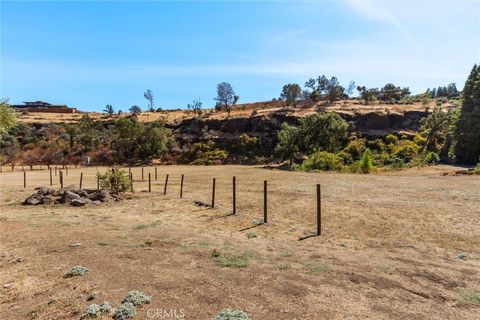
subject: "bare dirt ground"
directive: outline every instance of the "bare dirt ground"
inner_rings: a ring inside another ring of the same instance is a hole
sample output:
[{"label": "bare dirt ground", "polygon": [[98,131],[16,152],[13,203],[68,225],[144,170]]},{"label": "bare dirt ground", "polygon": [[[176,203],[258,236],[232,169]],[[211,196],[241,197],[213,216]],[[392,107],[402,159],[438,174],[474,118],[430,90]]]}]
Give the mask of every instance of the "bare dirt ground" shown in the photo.
[{"label": "bare dirt ground", "polygon": [[[183,309],[186,319],[210,319],[223,308],[243,309],[257,319],[480,319],[480,305],[468,301],[469,296],[480,293],[480,178],[473,176],[441,176],[441,172],[453,170],[444,166],[414,169],[392,174],[366,175],[288,172],[241,166],[194,167],[190,166],[160,166],[152,193],[147,193],[147,184],[141,181],[140,168],[133,168],[136,191],[132,198],[120,202],[76,208],[64,205],[30,207],[19,205],[36,186],[48,185],[48,171],[27,172],[27,189],[23,190],[23,173],[3,171],[0,175],[0,319],[79,319],[87,304],[108,301],[116,307],[129,290],[138,289],[152,296],[152,303],[140,309],[136,319],[170,319],[152,316],[148,309]],[[315,183],[322,184],[322,236],[298,240],[315,230]],[[65,184],[78,184],[80,171],[84,172],[84,184],[94,189],[96,168],[69,169]],[[236,257],[248,265],[242,268],[226,267],[211,257],[213,249],[221,251],[225,257]],[[263,180],[269,180],[269,224],[256,226],[263,214]],[[196,206],[193,200],[210,202],[212,177],[217,180],[216,209]],[[231,178],[237,176],[238,214],[231,217]],[[85,276],[66,279],[62,276],[74,265],[83,265],[91,270]],[[181,173],[185,174],[184,199],[178,198]],[[92,302],[86,302],[87,295],[97,289],[101,294]],[[163,196],[163,183],[167,172],[170,176],[167,195]],[[145,180],[148,172],[154,173],[153,168],[145,168]],[[77,249],[69,246],[77,242],[82,244]]]}]

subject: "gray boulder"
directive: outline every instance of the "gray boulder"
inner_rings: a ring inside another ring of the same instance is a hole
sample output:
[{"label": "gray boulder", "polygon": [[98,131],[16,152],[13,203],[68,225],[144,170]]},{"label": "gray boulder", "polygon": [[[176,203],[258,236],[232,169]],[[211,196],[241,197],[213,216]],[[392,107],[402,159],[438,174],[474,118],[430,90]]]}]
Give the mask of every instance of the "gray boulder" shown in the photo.
[{"label": "gray boulder", "polygon": [[73,206],[84,206],[88,203],[83,199],[74,199],[72,200],[71,200],[70,204]]},{"label": "gray boulder", "polygon": [[39,187],[34,189],[37,190],[37,194],[40,194],[44,196],[50,195],[54,193],[56,191],[52,188],[46,187]]},{"label": "gray boulder", "polygon": [[69,202],[75,199],[79,199],[81,198],[80,195],[77,194],[72,191],[68,190],[65,190],[62,196],[62,200],[65,204],[65,202]]},{"label": "gray boulder", "polygon": [[43,196],[40,201],[40,204],[49,205],[54,204],[55,200],[52,196]]},{"label": "gray boulder", "polygon": [[94,193],[89,195],[89,198],[94,201],[97,200],[103,202],[107,202],[111,200],[111,196],[109,192],[105,190],[99,190]]},{"label": "gray boulder", "polygon": [[35,194],[30,196],[22,203],[25,205],[36,205],[40,203],[40,199],[39,195]]}]

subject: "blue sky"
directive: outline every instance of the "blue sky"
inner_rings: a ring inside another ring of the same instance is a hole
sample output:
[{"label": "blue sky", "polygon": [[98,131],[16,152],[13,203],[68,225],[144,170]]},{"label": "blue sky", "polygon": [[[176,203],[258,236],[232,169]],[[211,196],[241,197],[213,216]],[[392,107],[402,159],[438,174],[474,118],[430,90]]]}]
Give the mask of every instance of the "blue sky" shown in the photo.
[{"label": "blue sky", "polygon": [[282,86],[290,81],[303,85],[308,78],[320,75],[337,76],[344,86],[351,80],[368,87],[379,87],[388,82],[410,87],[413,92],[423,92],[426,88],[455,82],[461,88],[473,64],[480,61],[480,1],[455,0],[447,1],[402,1],[346,0],[342,1],[246,1],[176,2],[154,1],[138,2],[116,1],[64,1],[42,2],[1,1],[0,97],[8,97],[12,103],[40,100],[71,105],[85,111],[102,110],[107,103],[125,111],[134,104],[147,108],[143,93],[148,88],[154,92],[156,106],[164,108],[183,108],[194,99],[200,98],[206,107],[213,106],[217,82],[229,81],[240,96],[240,102],[263,101],[278,97]]}]

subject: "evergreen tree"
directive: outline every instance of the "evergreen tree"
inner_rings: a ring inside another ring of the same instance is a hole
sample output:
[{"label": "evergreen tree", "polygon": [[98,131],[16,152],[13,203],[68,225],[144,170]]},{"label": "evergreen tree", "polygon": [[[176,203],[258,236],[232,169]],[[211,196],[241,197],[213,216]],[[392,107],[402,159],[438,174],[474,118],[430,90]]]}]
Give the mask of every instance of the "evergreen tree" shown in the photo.
[{"label": "evergreen tree", "polygon": [[475,64],[465,84],[463,92],[463,102],[460,115],[455,134],[457,142],[456,144],[455,153],[457,158],[460,162],[471,163],[475,164],[475,163],[480,162],[480,67]]}]

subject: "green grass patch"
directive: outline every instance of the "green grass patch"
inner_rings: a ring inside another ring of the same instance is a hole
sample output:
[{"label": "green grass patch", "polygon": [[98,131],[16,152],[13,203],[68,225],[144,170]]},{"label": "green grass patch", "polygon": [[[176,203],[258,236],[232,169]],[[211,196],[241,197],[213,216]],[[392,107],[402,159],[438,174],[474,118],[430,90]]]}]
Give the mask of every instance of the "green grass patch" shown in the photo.
[{"label": "green grass patch", "polygon": [[326,264],[309,262],[310,263],[304,263],[304,267],[308,272],[317,274],[319,273],[328,272],[332,271],[332,267]]},{"label": "green grass patch", "polygon": [[464,300],[475,304],[480,304],[480,293],[476,293],[478,294],[465,295],[464,298]]},{"label": "green grass patch", "polygon": [[190,252],[199,250],[203,250],[208,249],[211,247],[210,243],[209,243],[205,241],[199,241],[201,242],[183,244],[181,245],[181,249],[185,252]]},{"label": "green grass patch", "polygon": [[278,270],[289,270],[291,267],[291,265],[287,263],[279,263],[277,266]]},{"label": "green grass patch", "polygon": [[145,229],[149,226],[145,224],[138,224],[140,225],[136,225],[134,228],[137,230],[140,230]]},{"label": "green grass patch", "polygon": [[240,255],[228,255],[224,254],[219,251],[214,250],[215,254],[212,253],[212,257],[215,262],[221,267],[232,268],[244,268],[249,266],[252,257],[251,253],[245,252],[244,254]]}]

